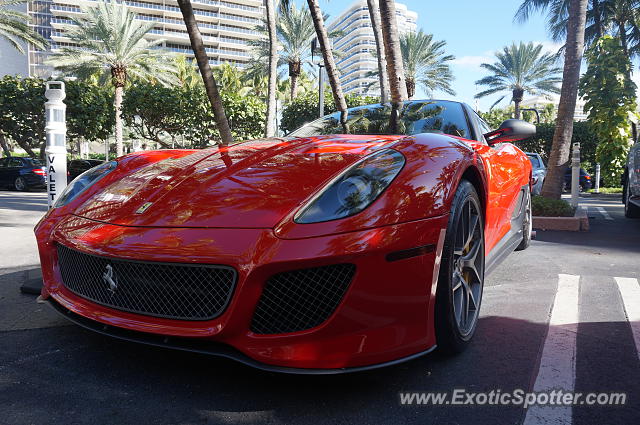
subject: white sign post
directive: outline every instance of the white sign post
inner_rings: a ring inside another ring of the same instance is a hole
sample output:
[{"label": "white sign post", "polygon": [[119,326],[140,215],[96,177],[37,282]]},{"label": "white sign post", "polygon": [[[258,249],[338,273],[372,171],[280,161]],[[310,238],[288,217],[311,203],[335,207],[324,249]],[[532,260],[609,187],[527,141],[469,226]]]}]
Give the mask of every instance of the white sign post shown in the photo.
[{"label": "white sign post", "polygon": [[63,191],[67,185],[67,179],[66,118],[66,106],[63,101],[66,96],[64,82],[56,81],[50,81],[46,83],[45,97],[48,99],[45,104],[46,122],[45,130],[46,132],[46,146],[45,153],[46,157],[47,177],[48,205],[50,209],[59,195]]},{"label": "white sign post", "polygon": [[571,165],[572,169],[571,176],[571,200],[570,204],[575,208],[577,208],[579,200],[579,189],[580,167],[580,143],[574,143],[573,147]]}]

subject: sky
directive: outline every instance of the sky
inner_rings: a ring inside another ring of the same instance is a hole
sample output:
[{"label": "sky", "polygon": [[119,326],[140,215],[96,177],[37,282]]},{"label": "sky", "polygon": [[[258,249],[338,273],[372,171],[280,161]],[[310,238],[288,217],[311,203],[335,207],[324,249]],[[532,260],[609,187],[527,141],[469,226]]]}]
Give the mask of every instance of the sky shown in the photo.
[{"label": "sky", "polygon": [[[474,82],[488,74],[479,65],[484,62],[493,63],[495,59],[493,53],[512,42],[531,41],[543,44],[545,50],[556,52],[561,45],[552,42],[547,34],[544,14],[534,14],[526,24],[513,23],[513,17],[522,0],[405,0],[398,2],[407,5],[408,9],[418,13],[418,28],[434,35],[434,39],[447,41],[446,52],[455,56],[452,66],[454,77],[453,88],[457,93],[454,98],[475,107],[476,103],[474,96],[479,90]],[[332,17],[336,17],[352,4],[352,0],[319,0],[321,8]],[[497,95],[478,99],[479,110],[485,111],[501,96]],[[452,96],[436,92],[433,97],[452,98]],[[418,89],[415,98],[425,97],[425,93]],[[306,5],[306,0],[295,0],[297,5]],[[497,106],[507,106],[508,96]],[[640,73],[636,71],[636,80],[640,84]],[[636,62],[633,67],[639,68]]]}]

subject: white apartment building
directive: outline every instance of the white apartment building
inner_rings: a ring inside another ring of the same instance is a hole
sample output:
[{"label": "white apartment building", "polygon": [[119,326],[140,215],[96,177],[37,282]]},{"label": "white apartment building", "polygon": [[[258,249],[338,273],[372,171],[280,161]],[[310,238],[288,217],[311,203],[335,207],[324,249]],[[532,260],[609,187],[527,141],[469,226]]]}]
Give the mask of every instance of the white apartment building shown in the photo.
[{"label": "white apartment building", "polygon": [[[557,108],[559,103],[560,95],[551,95],[550,97],[540,96],[527,97],[522,101],[520,105],[521,109],[524,108],[531,108],[540,110],[544,108],[546,105],[551,104]],[[583,121],[587,120],[587,114],[584,112],[585,100],[579,97],[577,99],[574,115],[574,121]]]},{"label": "white apartment building", "polygon": [[[378,69],[377,60],[373,54],[376,50],[375,39],[372,29],[366,0],[357,0],[341,14],[331,21],[328,27],[328,31],[340,31],[343,35],[333,40],[333,47],[335,51],[339,51],[341,55],[336,61],[340,72],[340,79],[344,92],[359,95],[380,96],[380,90],[377,86],[369,88],[370,84],[378,81],[377,77],[366,77],[367,73]],[[417,13],[407,9],[406,5],[396,2],[396,15],[399,34],[417,30]]]},{"label": "white apartment building", "polygon": [[[192,0],[195,15],[212,65],[227,63],[242,67],[248,62],[251,56],[250,47],[247,42],[261,37],[255,28],[263,14],[263,0]],[[157,24],[147,37],[151,39],[164,39],[164,48],[193,57],[190,41],[176,0],[118,0],[130,7],[140,20],[156,22]],[[29,2],[29,13],[32,18],[32,26],[50,42],[50,51],[69,45],[70,41],[65,32],[72,23],[69,18],[82,14],[81,7],[91,6],[97,0],[37,0]],[[48,52],[39,51],[29,48],[28,61],[29,75],[47,77],[53,71],[44,64]]]}]

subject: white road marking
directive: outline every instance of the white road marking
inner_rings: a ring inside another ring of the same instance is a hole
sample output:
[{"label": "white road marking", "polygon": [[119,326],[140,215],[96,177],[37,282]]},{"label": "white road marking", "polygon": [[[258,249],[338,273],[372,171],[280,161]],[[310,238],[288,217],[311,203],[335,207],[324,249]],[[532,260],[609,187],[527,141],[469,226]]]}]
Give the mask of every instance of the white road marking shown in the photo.
[{"label": "white road marking", "polygon": [[588,216],[588,206],[586,205],[582,205],[581,207],[584,213],[584,214]]},{"label": "white road marking", "polygon": [[[559,274],[557,291],[551,313],[548,331],[544,344],[537,377],[532,391],[549,391],[561,389],[566,392],[574,391],[575,377],[575,365],[576,337],[579,319],[579,286],[580,276],[573,275]],[[572,424],[572,406],[531,406],[527,410],[523,425],[554,424]]]},{"label": "white road marking", "polygon": [[640,359],[640,286],[637,279],[633,278],[629,278],[615,277],[623,302],[627,318],[631,327],[637,354]]},{"label": "white road marking", "polygon": [[606,220],[613,220],[613,219],[606,210],[602,207],[596,207],[599,212],[603,215]]}]

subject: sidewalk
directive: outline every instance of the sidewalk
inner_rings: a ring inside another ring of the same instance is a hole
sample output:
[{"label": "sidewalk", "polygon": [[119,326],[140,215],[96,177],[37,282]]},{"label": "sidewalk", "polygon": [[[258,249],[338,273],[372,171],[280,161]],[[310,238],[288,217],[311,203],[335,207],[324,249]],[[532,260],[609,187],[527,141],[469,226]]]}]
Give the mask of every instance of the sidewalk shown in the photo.
[{"label": "sidewalk", "polygon": [[39,266],[39,261],[35,236],[33,230],[34,226],[47,211],[47,203],[46,192],[42,191],[20,192],[0,190],[0,225],[2,236],[0,240],[0,270],[21,267]]},{"label": "sidewalk", "polygon": [[36,242],[33,230],[34,226],[47,211],[47,203],[46,192],[42,191],[23,192],[5,191],[0,191],[0,228],[2,228],[2,237],[0,241],[0,278],[3,289],[20,287],[22,291],[29,294],[39,295],[41,286],[41,274]]}]

